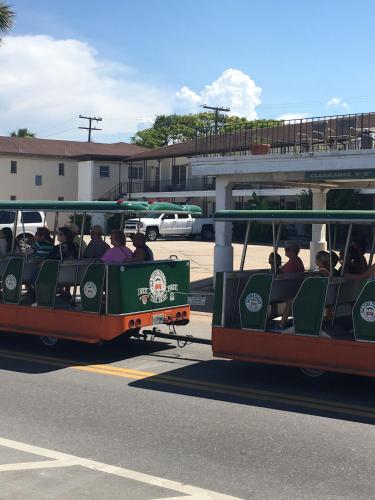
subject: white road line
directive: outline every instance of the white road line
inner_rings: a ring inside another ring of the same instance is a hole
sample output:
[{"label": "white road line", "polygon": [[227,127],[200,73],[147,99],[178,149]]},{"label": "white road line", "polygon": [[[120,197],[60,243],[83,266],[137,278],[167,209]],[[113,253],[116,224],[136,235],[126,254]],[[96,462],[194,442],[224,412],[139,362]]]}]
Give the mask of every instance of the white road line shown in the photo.
[{"label": "white road line", "polygon": [[53,468],[66,467],[70,466],[79,465],[76,460],[50,460],[46,461],[41,461],[21,463],[16,463],[4,464],[0,465],[0,472],[28,470],[40,469]]},{"label": "white road line", "polygon": [[[59,452],[52,450],[31,445],[24,443],[3,438],[0,438],[0,446],[56,460],[55,462],[45,461],[43,467],[53,467],[48,463],[55,464],[62,464],[55,466],[60,467],[76,465],[127,479],[133,480],[157,487],[173,490],[193,498],[204,500],[208,499],[217,500],[238,500],[238,498],[193,486],[146,474],[128,469],[107,464]],[[7,464],[14,467],[16,464]],[[31,469],[32,463],[28,463]],[[19,464],[24,466],[27,464]],[[35,468],[40,468],[35,465]]]}]

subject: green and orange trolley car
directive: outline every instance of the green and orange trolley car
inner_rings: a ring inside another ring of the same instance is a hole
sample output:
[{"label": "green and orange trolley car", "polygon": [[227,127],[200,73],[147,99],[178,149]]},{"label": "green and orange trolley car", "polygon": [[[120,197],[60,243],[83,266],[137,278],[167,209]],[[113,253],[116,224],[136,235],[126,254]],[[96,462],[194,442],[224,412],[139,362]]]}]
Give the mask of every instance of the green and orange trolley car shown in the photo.
[{"label": "green and orange trolley car", "polygon": [[[305,374],[313,377],[322,375],[325,371],[342,372],[375,377],[375,276],[366,276],[367,279],[355,279],[346,275],[345,266],[335,272],[332,252],[328,277],[313,271],[291,274],[278,273],[276,269],[246,270],[244,265],[251,226],[254,222],[270,225],[273,236],[273,253],[278,251],[282,229],[287,224],[327,225],[328,251],[338,248],[334,243],[334,233],[345,237],[342,243],[342,262],[348,262],[348,253],[356,227],[365,233],[368,241],[369,265],[373,260],[375,241],[375,211],[258,211],[235,210],[231,211],[220,211],[215,214],[215,220],[223,222],[246,222],[247,228],[243,254],[239,271],[217,273],[212,333],[212,347],[214,356],[254,362],[300,367]],[[280,315],[287,302],[292,303],[290,322],[285,329],[278,331],[273,326],[271,311],[277,311],[275,316]]]},{"label": "green and orange trolley car", "polygon": [[[183,325],[189,323],[190,311],[188,300],[190,271],[189,261],[173,259],[138,262],[128,261],[122,264],[109,264],[82,258],[82,244],[80,244],[79,259],[70,261],[45,259],[40,265],[32,262],[28,255],[27,245],[19,245],[22,250],[0,259],[0,271],[2,278],[2,289],[0,305],[0,331],[37,335],[45,345],[53,346],[60,339],[94,343],[111,340],[121,335],[130,336],[135,335],[143,328],[162,324]],[[123,230],[125,221],[128,217],[140,217],[149,212],[161,213],[187,211],[192,208],[167,203],[119,202],[36,202],[0,202],[0,211],[14,213],[13,239],[18,231],[16,226],[19,213],[37,210],[46,214],[45,219],[54,219],[52,233],[56,235],[61,219],[71,214],[81,221],[81,242],[87,216],[100,214],[105,222],[109,217],[118,221],[119,228]],[[71,301],[61,300],[57,292],[61,287],[73,291]],[[35,299],[30,301],[26,289],[32,279],[35,289]],[[17,246],[13,240],[12,251]]]}]

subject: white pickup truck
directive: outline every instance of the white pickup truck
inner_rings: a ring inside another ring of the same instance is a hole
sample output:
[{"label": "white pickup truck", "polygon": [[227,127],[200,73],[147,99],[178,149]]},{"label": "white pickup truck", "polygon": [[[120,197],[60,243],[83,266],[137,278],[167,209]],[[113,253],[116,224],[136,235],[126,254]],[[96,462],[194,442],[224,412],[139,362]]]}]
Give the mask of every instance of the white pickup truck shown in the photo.
[{"label": "white pickup truck", "polygon": [[192,215],[187,213],[168,213],[160,215],[149,214],[139,219],[129,219],[125,226],[125,234],[131,234],[139,231],[145,233],[148,241],[154,241],[160,236],[168,236],[181,235],[190,236],[199,235],[204,240],[209,240],[213,238],[214,234],[214,224],[212,218],[192,217]]}]

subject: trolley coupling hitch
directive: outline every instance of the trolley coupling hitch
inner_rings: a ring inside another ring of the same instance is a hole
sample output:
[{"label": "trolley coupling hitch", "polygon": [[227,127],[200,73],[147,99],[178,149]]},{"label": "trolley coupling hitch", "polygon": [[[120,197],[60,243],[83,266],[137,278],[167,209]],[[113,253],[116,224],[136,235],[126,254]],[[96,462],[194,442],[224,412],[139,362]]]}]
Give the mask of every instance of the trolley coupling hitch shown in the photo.
[{"label": "trolley coupling hitch", "polygon": [[175,330],[170,333],[164,333],[155,327],[151,330],[143,330],[142,334],[146,335],[144,336],[150,335],[151,339],[158,338],[162,338],[171,340],[175,340],[179,342],[184,342],[185,344],[190,343],[194,343],[207,345],[211,345],[211,339],[202,338],[198,337],[195,337],[191,335],[181,335],[177,334]]}]

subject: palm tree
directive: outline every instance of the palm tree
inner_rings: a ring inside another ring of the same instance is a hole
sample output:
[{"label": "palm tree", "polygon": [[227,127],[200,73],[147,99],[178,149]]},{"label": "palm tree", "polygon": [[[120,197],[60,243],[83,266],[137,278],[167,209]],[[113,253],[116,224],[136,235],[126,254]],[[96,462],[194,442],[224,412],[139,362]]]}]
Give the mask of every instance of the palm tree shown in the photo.
[{"label": "palm tree", "polygon": [[18,131],[12,131],[10,134],[11,137],[16,137],[31,138],[35,137],[36,134],[32,132],[31,132],[26,128],[20,128],[22,129],[18,129]]},{"label": "palm tree", "polygon": [[11,29],[14,23],[15,13],[10,7],[10,6],[6,4],[2,1],[0,1],[0,34],[5,33]]}]

